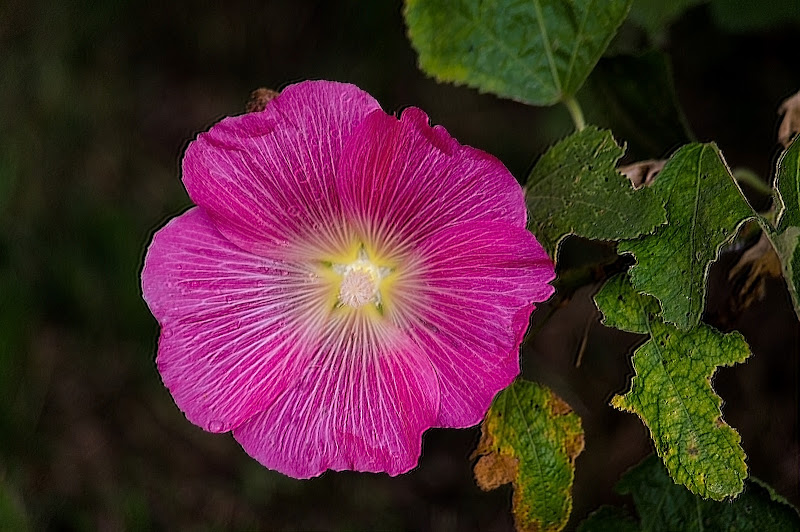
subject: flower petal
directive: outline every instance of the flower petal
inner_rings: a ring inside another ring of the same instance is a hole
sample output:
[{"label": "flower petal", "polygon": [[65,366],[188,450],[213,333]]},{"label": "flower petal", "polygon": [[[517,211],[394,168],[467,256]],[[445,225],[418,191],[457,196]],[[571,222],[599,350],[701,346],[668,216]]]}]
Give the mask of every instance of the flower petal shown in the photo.
[{"label": "flower petal", "polygon": [[296,478],[309,478],[320,474],[327,469],[385,472],[393,476],[406,472],[415,466],[420,455],[422,434],[436,420],[439,395],[435,371],[427,357],[393,331],[372,331],[367,324],[355,325],[334,327],[305,375],[266,411],[234,429],[233,434],[247,452],[265,466]]},{"label": "flower petal", "polygon": [[554,290],[548,283],[555,277],[553,265],[544,250],[527,230],[498,223],[484,222],[447,228],[433,235],[420,245],[393,288],[391,297],[394,304],[391,317],[418,345],[423,346],[437,371],[441,388],[441,404],[436,426],[463,427],[477,424],[486,412],[494,395],[509,384],[519,372],[519,348],[535,303],[547,300]]},{"label": "flower petal", "polygon": [[161,326],[157,363],[162,379],[189,420],[211,432],[227,431],[264,409],[295,380],[299,378],[309,358],[306,354],[314,351],[313,340],[301,334],[313,325],[314,314],[309,312],[322,296],[313,292],[314,286],[307,283],[307,274],[301,267],[264,258],[239,249],[220,234],[203,209],[195,208],[171,221],[155,235],[146,255],[142,278],[143,296]]},{"label": "flower petal", "polygon": [[334,184],[334,172],[341,155],[345,140],[368,113],[381,108],[370,95],[353,85],[324,81],[311,81],[291,85],[269,103],[264,111],[224,119],[189,145],[183,161],[183,181],[192,200],[207,211],[221,233],[240,247],[258,254],[264,254],[303,235],[307,238],[322,232],[339,230],[329,220],[340,217],[340,207]]},{"label": "flower petal", "polygon": [[337,180],[345,210],[370,240],[396,252],[399,247],[410,245],[445,226],[482,221],[501,221],[517,227],[525,227],[526,215],[522,188],[500,161],[485,152],[458,144],[441,126],[430,128],[426,115],[417,108],[405,109],[400,120],[379,111],[371,113],[352,134],[345,145],[344,153],[337,169]]}]

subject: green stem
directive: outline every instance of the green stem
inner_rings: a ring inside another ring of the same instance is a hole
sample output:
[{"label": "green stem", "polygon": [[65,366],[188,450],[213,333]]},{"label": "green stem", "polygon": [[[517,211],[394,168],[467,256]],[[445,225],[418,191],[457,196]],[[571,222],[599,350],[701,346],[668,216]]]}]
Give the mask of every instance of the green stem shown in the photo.
[{"label": "green stem", "polygon": [[562,101],[569,112],[574,124],[577,131],[580,131],[585,128],[585,122],[582,110],[577,100],[573,97],[570,97]]},{"label": "green stem", "polygon": [[756,173],[749,169],[745,168],[737,168],[733,170],[733,175],[738,182],[746,184],[755,190],[765,195],[773,195],[773,189],[766,184]]}]

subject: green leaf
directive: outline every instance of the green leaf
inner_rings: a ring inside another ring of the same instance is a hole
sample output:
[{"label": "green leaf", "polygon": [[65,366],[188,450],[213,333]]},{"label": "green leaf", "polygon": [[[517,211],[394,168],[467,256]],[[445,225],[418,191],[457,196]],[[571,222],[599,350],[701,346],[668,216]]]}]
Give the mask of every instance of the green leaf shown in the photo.
[{"label": "green leaf", "polygon": [[634,190],[629,181],[614,168],[624,152],[609,131],[588,127],[558,142],[542,156],[531,172],[526,189],[526,198],[529,214],[529,223],[538,238],[555,258],[558,244],[566,235],[573,234],[592,239],[615,240],[634,237],[649,232],[666,221],[666,212],[650,189]]},{"label": "green leaf", "polygon": [[639,239],[620,243],[618,252],[633,254],[638,262],[630,271],[634,286],[641,292],[652,295],[660,300],[664,319],[685,330],[697,325],[705,305],[707,276],[712,262],[716,260],[723,245],[735,236],[740,226],[754,215],[732,176],[717,147],[713,144],[689,144],[678,150],[669,160],[650,188],[666,204],[668,224]]},{"label": "green leaf", "polygon": [[569,2],[558,0],[406,0],[405,15],[410,39],[419,56],[420,69],[440,80],[462,84],[501,96],[534,105],[549,105],[568,99],[576,93],[600,57],[628,12],[632,0],[576,0]]},{"label": "green leaf", "polygon": [[793,226],[786,229],[783,233],[776,235],[771,235],[771,239],[781,263],[783,275],[792,299],[796,315],[800,318],[800,227]]},{"label": "green leaf", "polygon": [[798,135],[782,154],[777,163],[775,188],[778,196],[778,212],[776,218],[776,228],[779,234],[791,227],[800,227],[800,135]]},{"label": "green leaf", "polygon": [[777,163],[775,188],[777,212],[774,232],[764,222],[762,225],[770,238],[781,262],[784,277],[791,295],[796,314],[800,319],[800,136],[799,134],[782,154]]},{"label": "green leaf", "polygon": [[672,71],[667,55],[657,51],[651,51],[639,56],[623,55],[601,58],[577,97],[586,111],[587,122],[612,130],[617,138],[625,142],[628,148],[628,158],[637,161],[648,159],[662,159],[677,147],[690,142],[692,138],[674,89]]},{"label": "green leaf", "polygon": [[742,362],[751,354],[743,336],[736,332],[723,334],[708,326],[702,325],[685,332],[665,323],[657,316],[658,304],[652,297],[637,293],[625,274],[611,278],[595,297],[596,304],[603,314],[605,325],[632,332],[648,334],[650,338],[635,351],[632,361],[635,373],[628,393],[612,398],[613,407],[637,414],[649,428],[657,452],[666,465],[673,479],[703,497],[720,500],[739,494],[748,475],[739,434],[722,420],[720,408],[721,400],[711,387],[711,380],[718,366],[728,366]]},{"label": "green leaf", "polygon": [[482,425],[482,437],[475,455],[481,456],[475,466],[476,481],[482,489],[489,490],[509,482],[514,485],[513,511],[518,530],[562,530],[567,523],[572,507],[571,489],[574,477],[574,461],[583,449],[584,439],[580,419],[567,404],[548,389],[532,382],[518,381],[497,395]]},{"label": "green leaf", "polygon": [[642,530],[653,532],[669,532],[678,530],[688,532],[727,531],[753,531],[792,532],[800,530],[800,517],[797,510],[765,484],[755,479],[748,480],[741,495],[734,501],[718,502],[700,499],[672,482],[663,466],[656,457],[651,456],[625,474],[616,487],[617,492],[624,495],[631,494],[641,522],[632,529],[631,519],[623,510],[605,506],[588,517],[578,528],[579,532],[627,531]]},{"label": "green leaf", "polygon": [[800,227],[793,227],[785,231],[781,236],[782,245],[779,247],[783,253],[779,253],[782,263],[785,277],[792,299],[796,314],[800,319]]}]

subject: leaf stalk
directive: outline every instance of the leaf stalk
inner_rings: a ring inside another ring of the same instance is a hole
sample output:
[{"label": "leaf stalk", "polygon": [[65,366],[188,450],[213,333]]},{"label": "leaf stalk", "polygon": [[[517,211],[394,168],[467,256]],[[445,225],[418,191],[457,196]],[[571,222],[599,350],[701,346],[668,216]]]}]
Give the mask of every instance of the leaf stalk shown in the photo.
[{"label": "leaf stalk", "polygon": [[577,131],[580,131],[584,129],[586,125],[583,113],[581,108],[577,100],[573,97],[569,97],[565,99],[564,98],[563,102],[569,112],[573,122]]}]

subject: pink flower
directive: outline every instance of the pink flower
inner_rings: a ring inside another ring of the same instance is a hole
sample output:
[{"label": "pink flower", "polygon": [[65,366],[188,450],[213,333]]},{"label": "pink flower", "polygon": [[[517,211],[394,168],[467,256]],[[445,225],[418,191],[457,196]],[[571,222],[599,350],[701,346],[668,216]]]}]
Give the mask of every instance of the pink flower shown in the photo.
[{"label": "pink flower", "polygon": [[189,145],[183,163],[183,181],[190,197],[198,206],[177,217],[156,233],[146,255],[142,278],[144,298],[161,326],[157,362],[163,381],[189,420],[210,432],[232,432],[245,451],[267,467],[297,478],[315,477],[327,469],[403,473],[416,466],[423,432],[430,427],[468,427],[480,422],[494,396],[519,374],[519,348],[535,303],[549,298],[554,269],[544,250],[526,229],[526,211],[521,188],[497,158],[458,143],[441,126],[429,127],[427,116],[417,108],[406,109],[398,119],[383,112],[371,96],[352,85],[316,80],[289,86],[261,112],[224,119]]}]

